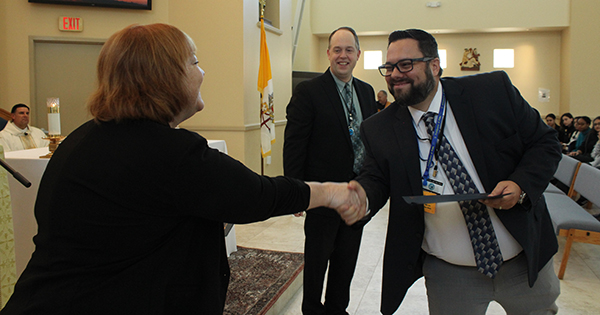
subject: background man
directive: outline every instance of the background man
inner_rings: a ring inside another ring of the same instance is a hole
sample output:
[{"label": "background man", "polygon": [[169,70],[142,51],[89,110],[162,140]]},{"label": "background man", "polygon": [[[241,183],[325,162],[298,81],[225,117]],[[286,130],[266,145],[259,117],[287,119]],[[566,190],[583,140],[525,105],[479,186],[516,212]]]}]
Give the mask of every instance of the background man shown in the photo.
[{"label": "background man", "polygon": [[[542,193],[554,173],[562,154],[555,132],[541,120],[539,113],[524,100],[503,71],[460,78],[440,78],[442,72],[435,39],[427,32],[413,29],[393,32],[389,37],[387,60],[380,70],[396,100],[390,107],[363,123],[362,133],[367,158],[355,189],[366,191],[372,215],[390,198],[390,210],[384,262],[381,311],[391,315],[399,306],[412,282],[425,275],[430,314],[484,314],[491,299],[500,303],[509,314],[554,314],[557,310],[555,301],[559,294],[559,282],[554,272],[552,258],[558,247],[556,238]],[[462,194],[479,192],[494,195],[508,194],[501,198],[482,201],[450,202],[425,205],[408,204],[401,197],[426,194]]]},{"label": "background man", "polygon": [[0,143],[3,147],[5,152],[10,151],[22,150],[48,146],[50,141],[43,139],[47,136],[43,131],[38,128],[29,125],[29,118],[30,110],[28,106],[24,104],[15,104],[11,111],[11,120],[0,133]]},{"label": "background man", "polygon": [[377,107],[378,111],[384,109],[390,105],[391,103],[387,98],[387,92],[384,90],[380,90],[377,94]]},{"label": "background man", "polygon": [[[297,86],[287,107],[287,122],[283,155],[285,175],[304,180],[346,182],[354,178],[359,172],[362,164],[364,151],[359,135],[359,126],[362,121],[376,112],[374,89],[370,85],[352,76],[353,70],[361,54],[358,38],[354,30],[348,27],[341,27],[330,34],[327,54],[331,67],[323,74],[309,81],[302,82]],[[334,210],[326,208],[309,211],[305,220],[305,252],[304,291],[302,309],[304,314],[345,314],[349,301],[351,283],[359,250],[362,233],[362,226],[353,228],[346,225]],[[329,268],[324,306],[321,302],[324,277],[329,262]]]}]

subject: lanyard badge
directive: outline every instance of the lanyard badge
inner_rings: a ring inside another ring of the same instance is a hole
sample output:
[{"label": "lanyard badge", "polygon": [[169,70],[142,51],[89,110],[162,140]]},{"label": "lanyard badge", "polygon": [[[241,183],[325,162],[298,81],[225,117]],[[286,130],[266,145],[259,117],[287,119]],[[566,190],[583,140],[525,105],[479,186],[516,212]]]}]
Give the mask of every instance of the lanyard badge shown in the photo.
[{"label": "lanyard badge", "polygon": [[[434,163],[434,157],[437,153],[443,136],[443,130],[445,119],[445,93],[443,93],[440,108],[433,132],[431,142],[431,146],[429,152],[425,171],[423,175],[423,180],[422,184],[423,188],[423,195],[438,195],[442,194],[444,184],[441,182],[430,178],[430,171]],[[424,204],[424,211],[435,215],[436,204]],[[433,171],[433,177],[437,177],[437,161]]]},{"label": "lanyard badge", "polygon": [[[430,170],[433,165],[434,161],[434,156],[437,152],[439,148],[439,142],[443,134],[443,127],[445,119],[445,107],[446,103],[445,98],[445,94],[443,91],[439,114],[437,118],[431,141],[431,145],[428,157],[425,171],[423,175],[423,186],[426,186],[429,178],[429,174]],[[437,174],[437,166],[434,172],[434,176],[438,175]]]}]

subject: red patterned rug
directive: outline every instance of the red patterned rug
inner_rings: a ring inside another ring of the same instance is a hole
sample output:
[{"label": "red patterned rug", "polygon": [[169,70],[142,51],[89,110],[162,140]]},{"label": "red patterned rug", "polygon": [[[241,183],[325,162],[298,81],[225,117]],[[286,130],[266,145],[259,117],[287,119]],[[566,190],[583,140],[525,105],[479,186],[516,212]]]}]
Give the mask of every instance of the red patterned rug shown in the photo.
[{"label": "red patterned rug", "polygon": [[261,315],[266,313],[304,268],[304,255],[299,253],[282,252],[240,247],[238,245],[238,250],[230,255],[229,260],[231,275],[224,313],[226,315]]}]

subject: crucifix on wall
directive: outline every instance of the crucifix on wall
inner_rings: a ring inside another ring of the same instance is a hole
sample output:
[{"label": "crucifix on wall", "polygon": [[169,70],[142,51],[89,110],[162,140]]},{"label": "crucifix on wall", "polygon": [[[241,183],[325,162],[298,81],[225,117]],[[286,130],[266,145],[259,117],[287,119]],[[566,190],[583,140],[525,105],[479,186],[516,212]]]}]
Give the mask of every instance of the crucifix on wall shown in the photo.
[{"label": "crucifix on wall", "polygon": [[463,57],[461,63],[460,62],[461,70],[466,71],[479,71],[480,69],[480,64],[481,64],[477,58],[481,55],[477,52],[477,48],[465,48],[463,53]]}]

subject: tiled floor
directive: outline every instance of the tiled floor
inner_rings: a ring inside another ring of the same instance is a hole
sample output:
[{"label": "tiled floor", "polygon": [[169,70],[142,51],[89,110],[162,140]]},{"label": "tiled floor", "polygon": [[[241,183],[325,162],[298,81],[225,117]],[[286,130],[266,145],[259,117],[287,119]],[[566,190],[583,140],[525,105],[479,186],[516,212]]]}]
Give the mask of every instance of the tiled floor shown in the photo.
[{"label": "tiled floor", "polygon": [[[561,280],[561,294],[557,301],[560,315],[595,315],[600,314],[600,246],[595,245],[575,243],[572,249],[564,280]],[[351,314],[366,315],[379,314],[382,262],[385,235],[387,226],[388,209],[386,205],[365,227],[359,258],[351,289],[351,300],[347,311]],[[290,215],[271,219],[263,222],[245,225],[236,225],[236,236],[238,245],[257,248],[298,252],[302,252],[304,239],[303,226],[303,217],[298,218]],[[427,315],[428,311],[426,293],[423,278],[413,285],[396,314]],[[301,314],[302,293],[300,289],[281,314],[290,315]],[[559,267],[565,241],[564,237],[559,237],[560,248],[554,262],[556,271]],[[489,308],[487,314],[506,314],[498,304],[492,303]]]}]

